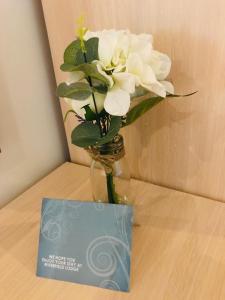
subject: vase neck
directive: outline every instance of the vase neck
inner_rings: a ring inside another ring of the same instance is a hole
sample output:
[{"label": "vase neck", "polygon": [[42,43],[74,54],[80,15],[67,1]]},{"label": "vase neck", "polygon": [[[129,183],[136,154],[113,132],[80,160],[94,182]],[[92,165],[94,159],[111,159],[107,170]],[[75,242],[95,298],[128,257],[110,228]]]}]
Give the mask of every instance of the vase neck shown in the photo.
[{"label": "vase neck", "polygon": [[[99,155],[109,155],[116,156],[122,153],[124,153],[124,141],[122,135],[117,134],[110,142],[102,145],[95,145],[90,147],[90,151],[91,151]],[[124,157],[124,154],[123,155]]]}]

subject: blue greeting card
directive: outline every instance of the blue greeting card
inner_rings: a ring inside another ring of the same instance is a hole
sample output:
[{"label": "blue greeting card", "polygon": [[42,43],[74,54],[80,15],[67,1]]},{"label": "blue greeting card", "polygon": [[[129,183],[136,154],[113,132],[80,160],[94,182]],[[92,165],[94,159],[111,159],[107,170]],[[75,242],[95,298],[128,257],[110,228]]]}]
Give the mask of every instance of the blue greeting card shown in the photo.
[{"label": "blue greeting card", "polygon": [[68,200],[44,199],[42,203],[42,214],[40,230],[39,251],[37,269],[38,276],[73,282],[82,284],[86,284],[116,290],[129,291],[130,271],[131,235],[132,223],[132,207],[130,206]]}]

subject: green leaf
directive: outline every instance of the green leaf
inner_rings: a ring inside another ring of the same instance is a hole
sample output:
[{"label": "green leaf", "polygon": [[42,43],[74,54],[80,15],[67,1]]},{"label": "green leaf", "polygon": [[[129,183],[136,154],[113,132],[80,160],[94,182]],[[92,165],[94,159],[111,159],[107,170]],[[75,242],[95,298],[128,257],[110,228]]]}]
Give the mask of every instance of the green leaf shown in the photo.
[{"label": "green leaf", "polygon": [[98,85],[93,86],[93,90],[101,94],[106,94],[108,90],[107,86],[102,84]]},{"label": "green leaf", "polygon": [[181,95],[177,94],[170,94],[166,96],[166,98],[169,97],[176,97],[174,98],[179,97],[179,98],[182,97],[187,97],[195,94],[199,91],[196,91],[186,94]]},{"label": "green leaf", "polygon": [[99,80],[94,78],[92,78],[92,82],[93,90],[97,92],[102,94],[106,94],[108,90],[108,89],[107,85],[103,83]]},{"label": "green leaf", "polygon": [[85,42],[86,56],[87,62],[90,63],[95,60],[99,60],[98,52],[98,48],[99,40],[97,37],[92,37],[94,38],[91,38]]},{"label": "green leaf", "polygon": [[83,147],[83,148],[94,145],[99,141],[100,137],[100,133],[98,125],[90,122],[85,122],[80,124],[72,131],[71,137],[72,143],[72,144],[76,145],[79,147]]},{"label": "green leaf", "polygon": [[123,123],[123,127],[124,127],[131,124],[132,123],[146,112],[163,100],[165,100],[168,97],[184,97],[190,96],[198,92],[196,91],[191,93],[183,95],[172,94],[166,95],[168,96],[165,98],[163,98],[158,96],[152,97],[148,99],[143,100],[143,101],[132,108],[127,114],[125,123]]},{"label": "green leaf", "polygon": [[161,97],[156,96],[158,97],[154,97],[144,100],[140,103],[135,106],[127,113],[126,118],[126,123],[122,126],[126,126],[129,125],[135,121],[135,120],[141,116],[146,112],[152,108],[154,106],[163,100],[165,99]]},{"label": "green leaf", "polygon": [[99,140],[97,144],[101,145],[106,143],[110,142],[119,131],[121,127],[122,123],[121,117],[116,116],[112,116],[111,119],[109,130],[107,134]]},{"label": "green leaf", "polygon": [[78,66],[75,66],[71,64],[69,64],[65,63],[67,64],[62,64],[60,67],[62,71],[67,71],[71,72],[76,71],[81,71],[85,73],[86,77],[90,77],[98,80],[107,85],[109,85],[109,82],[106,77],[99,73],[95,64],[92,64],[88,63],[82,64]]},{"label": "green leaf", "polygon": [[88,84],[83,82],[79,82],[68,84],[67,84],[64,82],[60,84],[59,85],[57,88],[57,96],[62,97],[64,97],[79,100],[84,100],[88,98],[92,93],[92,90]]},{"label": "green leaf", "polygon": [[64,63],[69,64],[75,65],[76,66],[84,63],[85,62],[83,53],[81,49],[80,40],[78,39],[74,41],[73,41],[66,49],[64,53]]},{"label": "green leaf", "polygon": [[93,60],[97,60],[99,59],[98,54],[98,43],[99,39],[95,37],[88,40],[89,41],[84,41],[86,52],[85,51],[86,59],[88,61],[85,61],[84,53],[82,52],[81,43],[79,39],[76,40],[71,43],[66,49],[64,53],[64,64],[68,64],[70,65],[77,66],[86,62],[92,62]]},{"label": "green leaf", "polygon": [[84,72],[86,76],[88,76],[95,79],[99,80],[104,83],[108,85],[109,85],[109,83],[106,77],[99,73],[97,69],[97,66],[94,64],[87,63],[87,64],[80,65],[78,68],[79,70]]},{"label": "green leaf", "polygon": [[[88,103],[87,105],[86,105],[82,107],[85,111],[85,120],[90,121],[98,120],[97,119],[97,117],[95,112],[91,110],[91,109]],[[98,115],[100,118],[108,114],[103,108],[102,111],[98,113]]]},{"label": "green leaf", "polygon": [[85,111],[85,120],[90,121],[96,120],[96,115],[91,109],[89,105],[86,105],[82,107]]},{"label": "green leaf", "polygon": [[103,137],[101,137],[99,128],[97,124],[94,124],[90,122],[85,122],[78,125],[72,132],[71,136],[72,144],[76,145],[83,148],[95,145],[101,145],[110,142],[119,131],[121,127],[121,117],[114,116],[111,118],[111,122],[109,130],[107,134]]},{"label": "green leaf", "polygon": [[60,67],[61,70],[66,72],[70,72],[77,71],[77,67],[72,64],[68,63],[63,63]]}]

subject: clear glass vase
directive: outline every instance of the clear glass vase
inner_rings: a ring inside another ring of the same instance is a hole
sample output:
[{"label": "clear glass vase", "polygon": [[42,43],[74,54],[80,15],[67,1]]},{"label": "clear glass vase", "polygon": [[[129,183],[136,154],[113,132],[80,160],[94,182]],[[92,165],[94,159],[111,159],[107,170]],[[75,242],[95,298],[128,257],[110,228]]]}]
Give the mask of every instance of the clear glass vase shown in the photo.
[{"label": "clear glass vase", "polygon": [[92,146],[88,151],[92,158],[91,169],[90,167],[91,177],[91,182],[92,188],[93,200],[97,202],[101,202],[117,204],[132,204],[130,197],[130,174],[129,167],[125,158],[125,155],[123,137],[120,135],[116,135],[113,140],[106,144],[101,145],[97,146]]}]

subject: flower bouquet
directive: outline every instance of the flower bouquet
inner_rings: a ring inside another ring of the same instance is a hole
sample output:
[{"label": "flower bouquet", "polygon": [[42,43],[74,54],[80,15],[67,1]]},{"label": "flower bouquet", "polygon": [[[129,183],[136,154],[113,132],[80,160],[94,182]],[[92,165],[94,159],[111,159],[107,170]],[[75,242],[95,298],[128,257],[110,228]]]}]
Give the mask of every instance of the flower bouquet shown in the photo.
[{"label": "flower bouquet", "polygon": [[65,115],[65,120],[69,113],[73,113],[79,122],[72,132],[71,136],[72,144],[87,150],[93,160],[92,165],[92,187],[94,200],[115,203],[129,203],[129,181],[130,177],[128,169],[124,168],[124,149],[123,138],[119,133],[120,129],[131,124],[154,106],[168,97],[180,97],[175,95],[172,83],[166,80],[171,68],[171,61],[169,57],[153,48],[153,37],[148,34],[134,34],[126,30],[107,30],[92,32],[83,27],[78,30],[78,37],[66,49],[64,53],[64,62],[61,66],[61,70],[69,73],[67,82],[60,83],[57,89],[57,95],[64,98],[71,107]]}]

